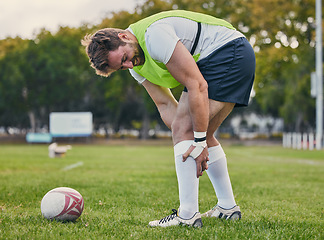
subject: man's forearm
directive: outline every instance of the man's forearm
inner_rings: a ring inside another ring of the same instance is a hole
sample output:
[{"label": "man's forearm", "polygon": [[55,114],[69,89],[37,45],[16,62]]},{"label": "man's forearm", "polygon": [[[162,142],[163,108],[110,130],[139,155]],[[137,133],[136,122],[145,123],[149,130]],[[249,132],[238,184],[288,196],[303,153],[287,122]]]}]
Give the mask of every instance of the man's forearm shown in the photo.
[{"label": "man's forearm", "polygon": [[208,127],[209,115],[208,94],[207,88],[204,86],[202,86],[197,89],[189,91],[188,90],[189,96],[189,98],[188,98],[190,110],[193,126],[193,130],[197,132],[206,132]]}]

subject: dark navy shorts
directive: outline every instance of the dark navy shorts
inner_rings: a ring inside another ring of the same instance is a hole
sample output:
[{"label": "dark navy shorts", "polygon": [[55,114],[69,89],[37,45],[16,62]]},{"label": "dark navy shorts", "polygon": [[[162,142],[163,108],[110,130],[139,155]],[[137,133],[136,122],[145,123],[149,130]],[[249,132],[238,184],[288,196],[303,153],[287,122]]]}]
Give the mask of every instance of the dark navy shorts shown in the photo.
[{"label": "dark navy shorts", "polygon": [[[209,99],[211,99],[222,102],[227,102],[236,103],[235,107],[246,106],[248,105],[250,95],[255,75],[255,55],[253,50],[246,38],[242,37],[241,38],[235,39],[226,44],[213,52],[205,58],[197,62],[197,64],[203,76],[208,83],[208,91]],[[186,87],[183,91],[187,91]]]}]

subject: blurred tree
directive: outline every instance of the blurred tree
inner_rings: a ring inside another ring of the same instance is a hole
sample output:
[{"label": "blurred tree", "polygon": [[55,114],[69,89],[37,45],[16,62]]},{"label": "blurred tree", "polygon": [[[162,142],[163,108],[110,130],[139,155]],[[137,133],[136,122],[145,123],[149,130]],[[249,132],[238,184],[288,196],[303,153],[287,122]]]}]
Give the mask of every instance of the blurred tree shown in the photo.
[{"label": "blurred tree", "polygon": [[[1,55],[0,62],[0,120],[1,126],[7,127],[10,126],[21,127],[25,126],[28,121],[26,110],[26,106],[24,103],[24,97],[26,94],[26,89],[22,86],[24,86],[24,77],[22,72],[19,66],[22,59],[21,55],[25,50],[29,42],[18,38],[16,39],[7,39],[0,42],[1,47],[0,48],[4,47]],[[8,46],[10,48],[5,48]]]},{"label": "blurred tree", "polygon": [[302,131],[310,130],[314,127],[315,101],[310,96],[310,73],[314,71],[315,61],[315,40],[313,24],[315,16],[315,2],[311,0],[293,0],[289,1],[273,0],[255,0],[247,2],[249,12],[247,29],[251,30],[250,39],[256,52],[257,61],[256,80],[254,88],[256,92],[256,100],[261,106],[264,113],[274,116],[282,117],[285,121],[285,127],[287,130]]},{"label": "blurred tree", "polygon": [[[48,116],[51,111],[80,111],[85,109],[87,104],[86,92],[88,83],[91,78],[89,73],[87,60],[81,50],[80,43],[77,39],[80,39],[82,35],[79,30],[67,28],[61,28],[55,36],[46,30],[42,30],[35,40],[28,41],[28,46],[23,49],[15,50],[5,55],[1,60],[1,84],[0,91],[2,91],[1,98],[3,103],[12,98],[13,100],[6,103],[6,107],[1,107],[6,113],[6,119],[14,119],[18,117],[25,120],[24,116],[29,116],[29,125],[24,121],[21,127],[30,127],[32,131],[39,128],[48,126]],[[6,121],[1,124],[7,126],[15,123]]]}]

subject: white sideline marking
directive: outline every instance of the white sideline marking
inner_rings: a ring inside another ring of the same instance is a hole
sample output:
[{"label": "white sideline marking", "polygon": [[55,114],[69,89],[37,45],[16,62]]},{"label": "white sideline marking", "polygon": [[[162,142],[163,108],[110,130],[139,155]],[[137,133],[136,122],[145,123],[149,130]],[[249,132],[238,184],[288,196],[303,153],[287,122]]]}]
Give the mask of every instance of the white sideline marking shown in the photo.
[{"label": "white sideline marking", "polygon": [[298,159],[300,160],[292,159],[278,159],[274,157],[264,157],[264,159],[269,160],[275,162],[285,163],[298,164],[304,164],[316,166],[323,166],[324,164],[324,162],[322,161],[316,161],[305,159]]},{"label": "white sideline marking", "polygon": [[300,160],[297,162],[301,164],[316,165],[320,165],[323,163],[319,162],[310,160]]},{"label": "white sideline marking", "polygon": [[62,169],[63,171],[67,171],[78,167],[83,165],[83,162],[77,162],[77,163],[70,165],[67,166]]}]

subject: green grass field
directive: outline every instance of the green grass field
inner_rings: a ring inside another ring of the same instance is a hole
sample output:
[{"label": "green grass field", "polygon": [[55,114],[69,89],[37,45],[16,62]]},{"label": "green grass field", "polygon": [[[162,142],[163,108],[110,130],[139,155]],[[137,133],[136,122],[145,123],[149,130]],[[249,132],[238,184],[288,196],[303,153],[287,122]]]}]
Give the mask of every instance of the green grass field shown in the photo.
[{"label": "green grass field", "polygon": [[[301,151],[282,148],[278,146],[256,147],[232,146],[222,146],[227,153],[229,170],[236,200],[242,211],[241,221],[231,222],[217,219],[203,218],[203,228],[197,229],[187,227],[149,228],[148,221],[161,218],[171,213],[171,208],[178,208],[179,201],[172,147],[168,146],[149,146],[137,145],[121,146],[99,145],[74,145],[64,158],[48,159],[47,145],[0,145],[0,239],[324,239],[324,151]],[[81,217],[75,223],[63,223],[44,219],[41,214],[40,201],[47,191],[60,186],[66,186],[76,189],[84,196],[85,208]],[[217,200],[206,173],[200,180],[200,211],[204,212],[214,206]],[[65,168],[77,163],[78,167],[66,171]]]}]

